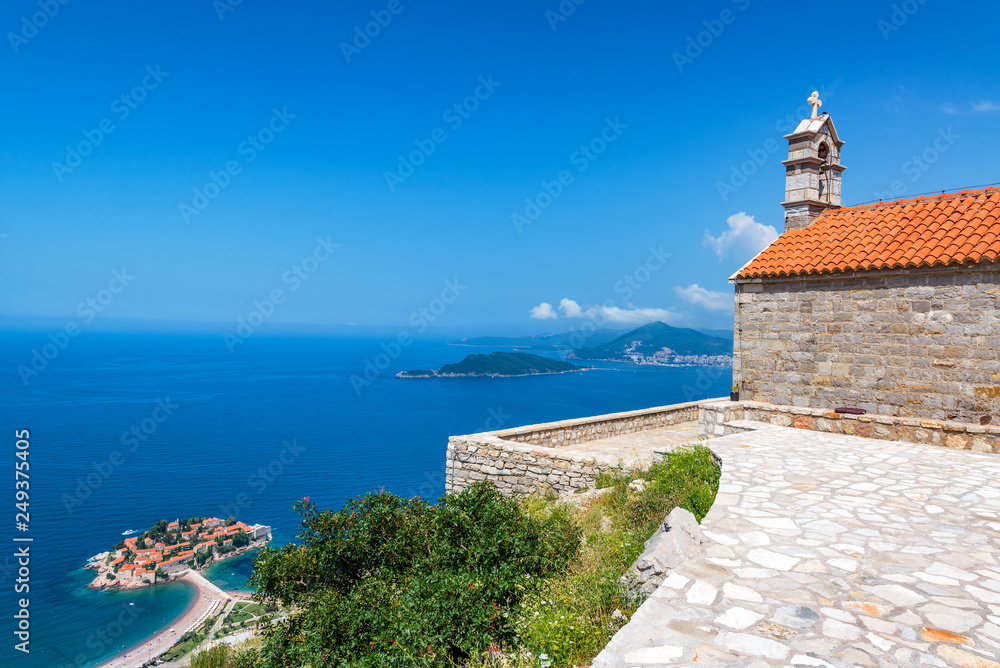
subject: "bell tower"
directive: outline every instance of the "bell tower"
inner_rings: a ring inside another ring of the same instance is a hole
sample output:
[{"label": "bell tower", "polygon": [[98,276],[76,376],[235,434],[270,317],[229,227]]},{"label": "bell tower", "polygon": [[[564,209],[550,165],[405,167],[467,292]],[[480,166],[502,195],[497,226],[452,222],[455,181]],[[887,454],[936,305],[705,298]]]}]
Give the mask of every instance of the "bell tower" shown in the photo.
[{"label": "bell tower", "polygon": [[789,157],[783,163],[786,168],[786,188],[785,201],[781,203],[785,210],[785,231],[808,227],[825,209],[841,207],[841,175],[845,168],[840,164],[841,148],[845,142],[840,140],[828,113],[819,114],[819,108],[822,104],[817,91],[807,101],[812,107],[812,116],[801,121],[795,131],[785,136],[789,143]]}]

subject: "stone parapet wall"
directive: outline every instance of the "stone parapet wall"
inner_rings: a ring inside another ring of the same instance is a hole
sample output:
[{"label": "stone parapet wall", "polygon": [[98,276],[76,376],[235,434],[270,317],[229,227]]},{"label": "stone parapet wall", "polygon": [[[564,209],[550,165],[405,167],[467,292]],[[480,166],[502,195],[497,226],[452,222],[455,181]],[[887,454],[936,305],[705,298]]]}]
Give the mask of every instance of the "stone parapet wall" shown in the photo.
[{"label": "stone parapet wall", "polygon": [[806,408],[753,401],[727,402],[729,401],[704,402],[701,408],[700,422],[707,436],[723,436],[747,430],[740,422],[753,422],[884,440],[936,445],[979,452],[1000,453],[1000,426],[985,426],[960,422],[866,414],[862,415],[840,414],[830,410]]},{"label": "stone parapet wall", "polygon": [[458,491],[480,480],[492,480],[503,492],[529,494],[549,490],[566,493],[579,488],[594,487],[599,472],[618,469],[620,462],[607,456],[586,457],[565,452],[562,448],[604,438],[643,431],[698,420],[701,402],[689,402],[667,406],[528,426],[485,433],[451,437],[447,449],[446,491]]},{"label": "stone parapet wall", "polygon": [[697,420],[701,403],[696,401],[672,405],[584,418],[567,420],[491,432],[506,441],[536,445],[553,448],[579,444],[598,439],[644,431]]},{"label": "stone parapet wall", "polygon": [[974,267],[909,269],[904,272],[869,272],[844,276],[827,276],[741,281],[736,285],[737,331],[734,354],[734,382],[742,385],[743,398],[785,405],[831,409],[841,406],[859,407],[875,414],[904,417],[921,417],[983,425],[1000,425],[1000,265],[979,265]]},{"label": "stone parapet wall", "polygon": [[535,448],[505,441],[491,436],[462,436],[449,438],[447,454],[446,491],[459,491],[479,481],[490,480],[504,493],[532,494],[551,490],[564,494],[575,489],[595,486],[598,473],[616,468],[617,463],[601,462],[597,460],[563,456],[554,448]]},{"label": "stone parapet wall", "polygon": [[[962,422],[868,414],[864,415],[838,414],[831,410],[772,404],[766,402],[713,399],[650,409],[449,438],[447,452],[446,491],[459,491],[478,481],[490,480],[506,493],[534,494],[550,490],[561,493],[595,486],[599,473],[618,469],[620,461],[605,455],[581,456],[578,447],[572,454],[562,448],[602,438],[698,420],[705,435],[711,437],[725,436],[754,429],[756,424],[767,424],[892,441],[902,441],[983,452],[1000,452],[1000,426],[979,425]],[[518,442],[511,437],[519,437],[533,442]],[[553,447],[538,442],[560,444]]]}]

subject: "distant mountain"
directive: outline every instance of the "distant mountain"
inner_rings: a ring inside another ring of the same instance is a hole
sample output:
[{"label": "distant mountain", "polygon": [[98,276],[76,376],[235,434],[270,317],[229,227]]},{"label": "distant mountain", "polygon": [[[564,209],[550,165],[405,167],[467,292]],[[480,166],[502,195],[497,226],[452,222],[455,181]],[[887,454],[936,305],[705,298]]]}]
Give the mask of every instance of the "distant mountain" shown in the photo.
[{"label": "distant mountain", "polygon": [[694,330],[708,336],[720,338],[731,341],[734,336],[734,330],[731,328],[727,329],[700,329]]},{"label": "distant mountain", "polygon": [[[654,322],[631,331],[603,345],[574,349],[566,359],[593,359],[622,361],[644,363],[654,363],[657,359],[667,362],[677,357],[700,356],[731,356],[733,351],[731,339],[709,336],[692,329],[672,327],[661,322]],[[681,362],[692,363],[696,361],[685,359]]]},{"label": "distant mountain", "polygon": [[583,368],[570,363],[525,353],[511,352],[494,352],[490,354],[477,354],[469,355],[459,363],[446,365],[437,371],[429,370],[401,371],[396,377],[403,378],[457,377],[506,377],[561,373],[582,370]]},{"label": "distant mountain", "polygon": [[489,336],[466,338],[450,343],[456,345],[480,347],[506,347],[530,350],[571,350],[585,344],[591,346],[597,346],[609,342],[622,335],[625,330],[599,329],[592,332],[588,331],[574,331],[557,334],[546,334],[516,337],[495,337]]}]

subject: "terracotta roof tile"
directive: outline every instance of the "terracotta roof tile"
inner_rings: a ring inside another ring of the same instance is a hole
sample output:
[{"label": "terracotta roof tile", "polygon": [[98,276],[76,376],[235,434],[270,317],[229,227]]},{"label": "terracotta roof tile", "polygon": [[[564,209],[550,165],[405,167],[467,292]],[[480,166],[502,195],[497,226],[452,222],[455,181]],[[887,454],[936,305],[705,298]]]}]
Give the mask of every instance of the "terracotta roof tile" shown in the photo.
[{"label": "terracotta roof tile", "polygon": [[1000,262],[1000,188],[988,189],[832,210],[820,216],[808,227],[785,232],[737,274],[738,279],[839,273],[913,267],[942,266]]}]

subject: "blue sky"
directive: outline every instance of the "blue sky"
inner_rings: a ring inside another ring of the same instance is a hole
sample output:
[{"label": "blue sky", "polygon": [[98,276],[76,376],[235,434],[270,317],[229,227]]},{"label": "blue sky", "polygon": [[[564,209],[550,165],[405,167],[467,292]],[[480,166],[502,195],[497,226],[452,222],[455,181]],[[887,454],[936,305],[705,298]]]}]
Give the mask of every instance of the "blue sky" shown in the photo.
[{"label": "blue sky", "polygon": [[993,2],[841,2],[811,13],[800,3],[747,0],[694,3],[571,1],[446,3],[429,0],[370,0],[340,3],[204,0],[175,3],[12,1],[0,8],[0,81],[4,89],[0,182],[0,327],[57,327],[74,320],[84,327],[229,328],[259,311],[265,329],[306,325],[319,330],[405,326],[423,318],[428,330],[480,333],[566,331],[590,315],[619,328],[658,318],[680,326],[725,327],[731,324],[730,276],[782,227],[784,135],[808,110],[804,100],[817,89],[847,146],[843,149],[845,205],[995,182],[1000,114],[1000,43],[986,27],[1000,22],[1000,6]]}]

